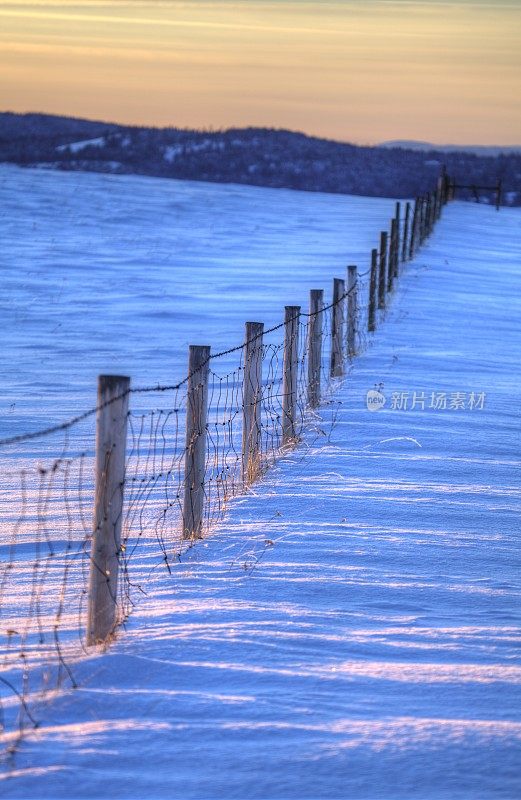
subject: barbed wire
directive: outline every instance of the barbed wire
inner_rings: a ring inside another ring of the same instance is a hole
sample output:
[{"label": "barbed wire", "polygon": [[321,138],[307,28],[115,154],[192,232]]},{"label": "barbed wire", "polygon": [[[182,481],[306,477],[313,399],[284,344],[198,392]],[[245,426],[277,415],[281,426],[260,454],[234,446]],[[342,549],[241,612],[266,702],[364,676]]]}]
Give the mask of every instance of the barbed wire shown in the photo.
[{"label": "barbed wire", "polygon": [[[109,405],[128,395],[149,395],[151,408],[127,410],[127,433],[123,483],[106,499],[109,507],[118,491],[123,491],[120,540],[113,543],[120,577],[113,598],[116,610],[113,630],[125,623],[140,594],[148,592],[162,568],[168,575],[197,537],[187,537],[182,514],[187,495],[187,459],[193,443],[187,440],[186,427],[192,373],[176,384],[135,387],[67,421],[36,432],[1,439],[0,446],[23,445],[41,436],[49,439],[48,451],[58,455],[34,463],[32,453],[16,452],[21,468],[5,474],[5,487],[0,499],[2,534],[0,541],[0,739],[4,754],[13,753],[26,729],[38,726],[35,700],[60,691],[64,685],[75,687],[75,665],[87,652],[86,637],[90,572],[98,568],[91,552],[100,523],[93,524],[95,453],[85,442],[93,440],[90,419]],[[205,534],[222,518],[231,499],[249,490],[248,465],[244,447],[246,352],[259,341],[261,376],[253,435],[259,446],[254,478],[262,476],[271,465],[301,440],[307,428],[319,436],[328,436],[336,419],[334,393],[352,367],[353,354],[348,355],[348,322],[354,325],[356,354],[362,352],[367,343],[369,270],[358,274],[355,284],[318,310],[293,315],[289,340],[287,319],[236,346],[211,355],[202,366],[210,362],[207,409],[204,433],[207,443],[201,487],[205,498],[201,535]],[[311,404],[309,370],[312,328],[318,318],[321,343],[319,371],[321,410],[332,408],[327,422]],[[296,353],[289,385],[285,349]],[[341,343],[342,360],[335,375],[333,351]],[[355,297],[354,319],[348,320],[347,305]],[[283,331],[285,335],[268,342],[264,337]],[[237,354],[237,361],[229,370],[227,357]]]},{"label": "barbed wire", "polygon": [[[85,420],[95,415],[105,408],[116,403],[126,396],[136,394],[148,394],[156,392],[163,392],[177,391],[189,382],[191,376],[189,372],[186,377],[181,380],[176,384],[169,384],[165,385],[157,384],[141,387],[132,387],[104,402],[92,407],[81,414],[61,423],[33,432],[26,433],[0,439],[0,447],[48,436],[59,432],[68,430]],[[259,335],[255,335],[239,345],[216,353],[211,353],[207,360],[203,361],[201,365],[241,351],[249,344],[255,342]],[[345,301],[350,294],[357,290],[355,286],[323,309],[324,312]],[[284,328],[284,321],[268,329],[264,330],[261,336],[265,336]],[[310,313],[300,311],[299,316],[304,317],[311,317]],[[369,274],[370,269],[359,276],[361,278]]]}]

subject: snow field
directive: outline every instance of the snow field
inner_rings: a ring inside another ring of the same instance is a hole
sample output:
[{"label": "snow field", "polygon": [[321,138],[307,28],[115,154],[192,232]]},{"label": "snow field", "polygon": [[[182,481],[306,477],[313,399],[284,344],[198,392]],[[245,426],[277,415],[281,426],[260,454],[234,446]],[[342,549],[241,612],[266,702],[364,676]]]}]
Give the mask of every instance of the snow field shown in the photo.
[{"label": "snow field", "polygon": [[[402,278],[386,318],[338,393],[339,405],[325,410],[335,424],[329,436],[309,436],[303,446],[279,463],[251,494],[234,502],[218,531],[183,557],[170,580],[155,571],[124,632],[108,653],[83,659],[75,668],[79,690],[62,690],[44,711],[42,728],[25,742],[16,757],[16,773],[2,785],[7,797],[128,797],[389,798],[515,798],[520,788],[519,545],[519,378],[519,213],[453,203],[430,241]],[[346,234],[360,237],[360,259],[393,209],[375,210],[364,232],[353,207],[361,199],[306,196],[302,202],[338,208],[338,231],[328,230],[326,249]],[[429,409],[431,394],[469,395],[485,393],[484,408]],[[387,404],[373,414],[366,408],[366,391],[380,385]],[[97,353],[86,346],[72,367],[79,372]],[[136,351],[134,369],[146,379],[149,363]],[[279,296],[272,297],[273,311],[266,296],[266,321],[278,312]],[[425,393],[426,407],[410,408],[413,393]],[[300,227],[293,226],[290,247],[302,243]],[[409,408],[392,408],[406,394]],[[313,282],[308,277],[301,288],[303,298]],[[352,208],[348,227],[345,206]],[[73,391],[71,406],[82,393]]]}]

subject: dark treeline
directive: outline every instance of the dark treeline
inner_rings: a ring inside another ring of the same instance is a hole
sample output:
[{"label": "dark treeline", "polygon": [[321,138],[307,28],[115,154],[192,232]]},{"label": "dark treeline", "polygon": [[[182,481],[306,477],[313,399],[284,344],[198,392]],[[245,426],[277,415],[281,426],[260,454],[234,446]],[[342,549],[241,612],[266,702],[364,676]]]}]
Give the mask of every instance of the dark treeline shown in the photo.
[{"label": "dark treeline", "polygon": [[[506,153],[496,156],[484,156],[465,151],[445,152],[401,148],[365,147],[312,137],[286,130],[259,128],[231,129],[220,131],[196,131],[172,128],[131,127],[49,115],[0,113],[0,161],[26,166],[44,165],[63,170],[78,170],[221,182],[382,197],[415,197],[429,190],[444,164],[457,183],[494,187],[501,178],[504,202],[509,205],[521,205],[521,152]],[[479,189],[478,195],[482,201],[495,202],[494,190]],[[474,200],[472,192],[459,192],[458,197]]]}]

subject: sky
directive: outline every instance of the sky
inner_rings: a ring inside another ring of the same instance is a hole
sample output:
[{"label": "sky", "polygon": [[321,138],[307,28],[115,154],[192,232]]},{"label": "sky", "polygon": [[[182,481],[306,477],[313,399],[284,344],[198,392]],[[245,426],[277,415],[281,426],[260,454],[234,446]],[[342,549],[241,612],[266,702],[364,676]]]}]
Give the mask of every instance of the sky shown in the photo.
[{"label": "sky", "polygon": [[217,129],[245,125],[282,127],[340,140],[371,144],[393,139],[415,139],[454,144],[521,144],[521,0],[338,0],[331,2],[300,0],[147,0],[99,0],[39,2],[0,0],[0,110],[49,112],[133,124]]}]

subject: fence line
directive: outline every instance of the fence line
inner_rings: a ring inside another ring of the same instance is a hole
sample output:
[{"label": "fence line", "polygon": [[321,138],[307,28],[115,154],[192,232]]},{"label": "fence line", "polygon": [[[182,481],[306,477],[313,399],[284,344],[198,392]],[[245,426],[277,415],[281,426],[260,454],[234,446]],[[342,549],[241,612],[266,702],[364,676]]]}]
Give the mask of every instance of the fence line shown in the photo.
[{"label": "fence line", "polygon": [[[305,428],[316,423],[318,409],[334,408],[335,389],[382,320],[391,293],[405,262],[413,257],[431,232],[451,194],[451,180],[444,174],[435,191],[406,204],[404,215],[398,202],[389,230],[380,233],[379,246],[371,251],[370,268],[362,272],[350,264],[345,275],[334,279],[331,303],[324,304],[324,289],[311,289],[309,311],[288,305],[283,322],[265,331],[261,322],[247,322],[244,343],[214,354],[209,346],[190,346],[188,373],[178,384],[134,387],[127,376],[99,376],[98,405],[61,424],[0,441],[3,448],[48,442],[49,463],[31,461],[31,454],[14,453],[15,469],[5,476],[7,489],[0,497],[4,520],[0,542],[0,740],[4,754],[13,753],[24,732],[38,725],[34,705],[49,691],[59,689],[64,680],[74,687],[74,665],[92,645],[107,646],[117,629],[129,617],[137,595],[159,578],[161,565],[169,574],[188,547],[207,533],[222,516],[230,499],[246,491],[280,456],[297,446]],[[141,411],[132,401],[146,395],[154,407]],[[232,371],[218,371],[232,354],[238,359]],[[95,447],[90,425],[96,417]],[[20,507],[13,511],[13,497]]]}]

